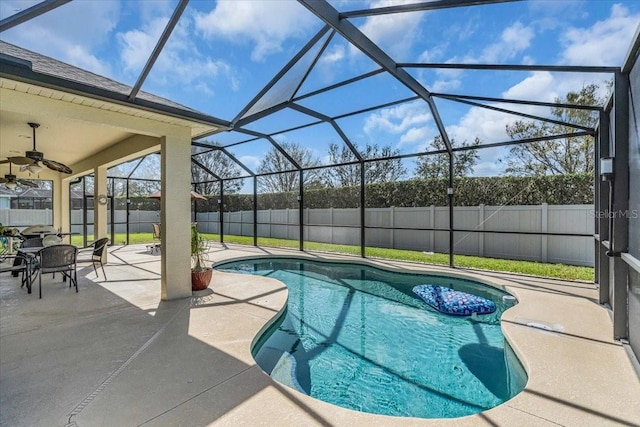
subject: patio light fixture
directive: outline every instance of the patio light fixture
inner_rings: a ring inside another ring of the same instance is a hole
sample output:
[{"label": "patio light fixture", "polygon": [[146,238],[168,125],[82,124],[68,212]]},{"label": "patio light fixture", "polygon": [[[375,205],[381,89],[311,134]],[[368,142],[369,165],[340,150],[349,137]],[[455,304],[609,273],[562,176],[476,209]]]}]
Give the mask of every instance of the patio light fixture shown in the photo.
[{"label": "patio light fixture", "polygon": [[614,176],[614,157],[605,157],[600,159],[600,174],[603,181],[611,181]]},{"label": "patio light fixture", "polygon": [[40,173],[43,169],[38,163],[33,163],[35,164],[28,165],[26,169],[30,172],[34,174],[36,174]]}]

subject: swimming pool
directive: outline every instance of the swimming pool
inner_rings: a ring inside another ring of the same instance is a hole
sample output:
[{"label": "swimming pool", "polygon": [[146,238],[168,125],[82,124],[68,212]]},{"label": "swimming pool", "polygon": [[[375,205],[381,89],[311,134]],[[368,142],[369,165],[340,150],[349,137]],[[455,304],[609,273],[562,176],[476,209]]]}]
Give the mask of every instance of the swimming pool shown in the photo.
[{"label": "swimming pool", "polygon": [[[500,328],[500,316],[510,305],[502,300],[505,292],[473,281],[442,276],[393,272],[358,264],[333,263],[298,259],[268,259],[229,262],[216,266],[218,270],[271,277],[281,281],[288,287],[289,295],[286,310],[256,341],[252,352],[257,363],[275,380],[311,396],[336,405],[360,411],[395,416],[430,418],[449,418],[474,414],[496,406],[513,397],[524,388],[527,378],[523,368],[505,341]],[[495,302],[498,309],[492,314],[469,317],[454,317],[439,313],[413,295],[412,286],[425,283],[437,284],[484,297]]]}]

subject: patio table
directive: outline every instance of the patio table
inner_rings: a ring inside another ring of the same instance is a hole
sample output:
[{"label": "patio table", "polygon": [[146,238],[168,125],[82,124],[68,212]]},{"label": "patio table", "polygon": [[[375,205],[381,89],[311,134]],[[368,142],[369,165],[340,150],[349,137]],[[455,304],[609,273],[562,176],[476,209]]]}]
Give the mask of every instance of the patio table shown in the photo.
[{"label": "patio table", "polygon": [[31,285],[33,277],[35,274],[35,270],[33,267],[34,262],[36,259],[38,254],[45,246],[36,246],[38,247],[18,248],[18,254],[23,254],[28,262],[27,269],[27,275],[29,276],[29,280],[27,282],[28,293],[31,294]]}]

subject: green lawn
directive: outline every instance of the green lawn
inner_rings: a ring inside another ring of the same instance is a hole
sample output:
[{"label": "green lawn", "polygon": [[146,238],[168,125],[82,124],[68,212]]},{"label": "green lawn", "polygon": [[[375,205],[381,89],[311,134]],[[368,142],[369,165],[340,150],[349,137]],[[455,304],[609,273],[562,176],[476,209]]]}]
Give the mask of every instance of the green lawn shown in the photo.
[{"label": "green lawn", "polygon": [[[594,281],[594,268],[526,261],[489,258],[461,255],[455,255],[455,265],[461,267],[514,273],[571,280]],[[367,257],[398,260],[440,265],[449,265],[449,255],[442,253],[428,253],[417,251],[367,247],[365,253]],[[304,250],[333,252],[360,256],[360,246],[330,244],[314,242],[304,242]],[[300,245],[297,240],[266,238],[258,238],[258,244],[261,246],[291,248],[297,249]],[[253,245],[253,237],[229,235],[224,235],[225,242],[238,244]],[[219,234],[205,234],[207,239],[219,241]]]},{"label": "green lawn", "polygon": [[[571,280],[593,281],[595,268],[525,261],[489,258],[461,255],[455,255],[455,265],[461,267],[514,273]],[[417,251],[368,247],[366,247],[366,257],[398,260],[440,265],[449,265],[449,254],[439,253],[429,253]],[[304,250],[340,253],[360,256],[360,246],[330,244],[313,242],[304,242]],[[299,242],[295,240],[268,238],[258,238],[258,244],[265,247],[298,248]],[[232,235],[225,235],[224,239],[226,243],[253,245],[253,237]],[[150,243],[154,241],[152,233],[130,234],[130,244]],[[126,241],[126,235],[122,233],[115,236],[115,245],[123,245]],[[202,233],[206,239],[219,242],[219,235]],[[72,236],[72,244],[82,245],[82,236]]]}]

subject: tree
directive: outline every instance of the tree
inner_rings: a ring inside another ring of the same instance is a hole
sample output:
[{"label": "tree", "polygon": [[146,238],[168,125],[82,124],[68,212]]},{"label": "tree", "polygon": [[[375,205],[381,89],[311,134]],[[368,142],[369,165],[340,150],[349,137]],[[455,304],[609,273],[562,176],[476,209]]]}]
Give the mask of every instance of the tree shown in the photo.
[{"label": "tree", "polygon": [[[295,168],[287,158],[274,147],[263,158],[257,170],[259,174],[272,173],[259,178],[258,183],[258,189],[263,192],[272,193],[298,191],[299,187],[299,172],[295,172],[273,173],[291,170]],[[314,155],[312,150],[295,143],[281,143],[281,147],[303,168],[319,166],[320,162]],[[306,186],[316,186],[320,185],[319,173],[316,169],[303,172],[303,184]]]},{"label": "tree", "polygon": [[[406,169],[403,165],[400,159],[392,159],[373,162],[368,162],[365,167],[365,184],[393,182],[400,180],[406,173]],[[360,164],[354,164],[339,167],[325,169],[323,173],[323,183],[327,186],[333,188],[339,187],[360,186]],[[333,164],[345,163],[355,161],[356,157],[349,148],[344,144],[341,149],[337,143],[331,143],[328,150],[329,162]],[[369,159],[382,158],[394,156],[399,154],[399,150],[394,150],[389,146],[379,147],[377,144],[373,145],[367,144],[364,150],[355,147],[365,159]]]},{"label": "tree", "polygon": [[[150,154],[143,157],[117,165],[111,168],[108,173],[109,176],[117,177],[113,182],[113,186],[111,186],[111,180],[108,180],[108,187],[110,194],[126,196],[127,182],[128,177],[128,188],[130,196],[145,196],[159,190],[160,188],[160,154]],[[89,193],[93,193],[93,176],[85,177],[85,190]]]},{"label": "tree", "polygon": [[[499,159],[507,164],[506,172],[518,175],[555,175],[585,173],[593,174],[594,168],[594,138],[590,136],[579,136],[515,145],[510,150],[510,156],[506,159]],[[518,120],[512,125],[507,125],[506,130],[509,136],[515,140],[571,133],[576,130],[572,127],[544,122]],[[551,112],[554,119],[579,125],[594,128],[598,120],[598,115],[591,111],[558,107],[554,107]],[[583,87],[579,92],[568,92],[564,99],[556,99],[556,103],[566,103],[582,105],[602,105],[605,99],[598,96],[599,86],[595,83]]]},{"label": "tree", "polygon": [[[446,152],[442,154],[438,154],[423,156],[417,159],[416,164],[416,175],[428,179],[449,179],[449,156]],[[469,149],[471,150],[460,151],[455,153],[453,168],[454,177],[462,177],[470,173],[476,164],[479,157],[477,153],[477,149]],[[446,148],[441,136],[436,136],[432,143],[433,150],[445,150]],[[481,144],[481,140],[477,136],[472,143],[463,142],[460,147],[476,147]],[[453,148],[459,147],[454,139],[449,140]]]},{"label": "tree", "polygon": [[[241,169],[235,162],[220,150],[214,148],[214,150],[195,155],[192,158],[204,166],[210,171],[220,178],[232,178],[241,175]],[[194,162],[192,162],[191,167],[192,183],[198,184],[198,192],[204,195],[219,194],[219,183],[216,178],[203,169]],[[231,194],[239,192],[244,183],[244,179],[224,180],[224,190],[225,194]],[[219,145],[215,142],[206,142],[217,147]]]}]

